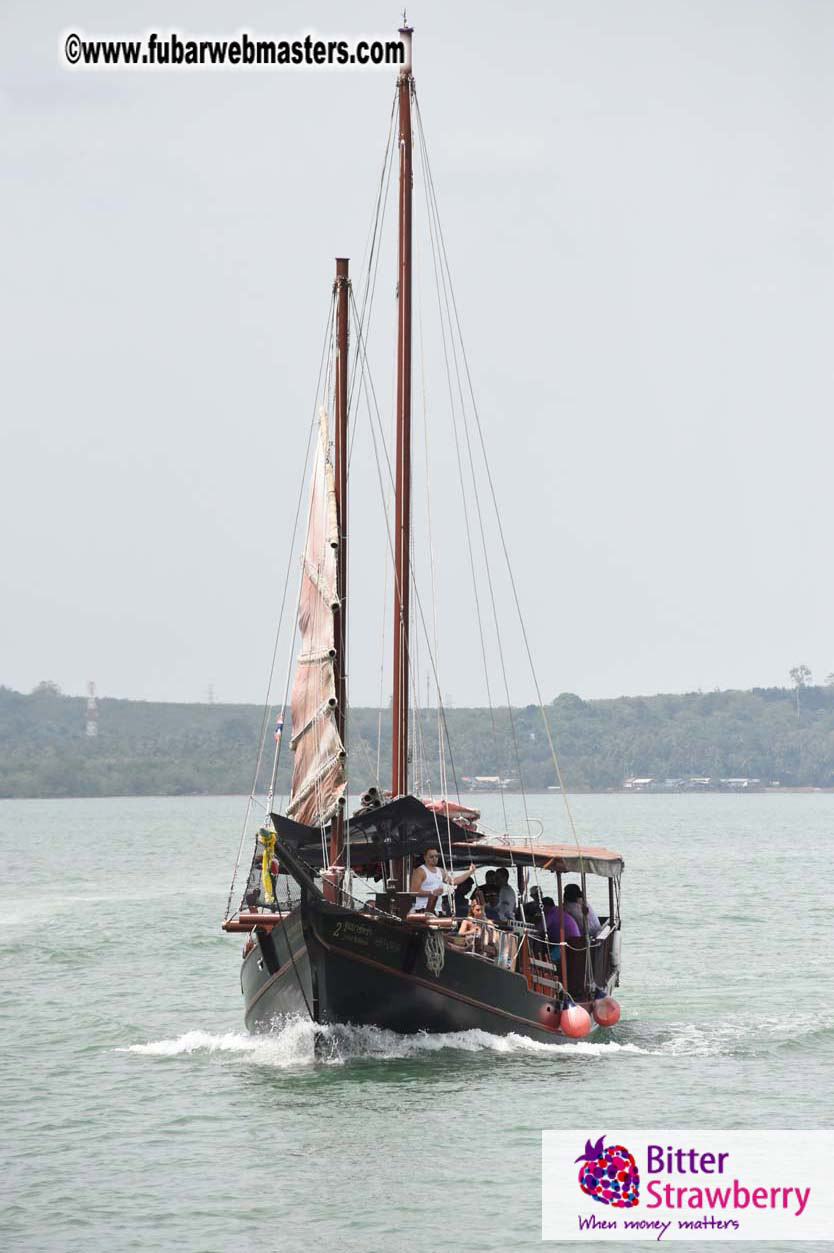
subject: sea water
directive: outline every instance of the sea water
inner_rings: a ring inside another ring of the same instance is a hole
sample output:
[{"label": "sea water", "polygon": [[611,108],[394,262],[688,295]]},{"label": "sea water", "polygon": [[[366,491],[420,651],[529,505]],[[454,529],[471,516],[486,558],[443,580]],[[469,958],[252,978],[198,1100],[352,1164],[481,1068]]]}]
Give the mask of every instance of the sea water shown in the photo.
[{"label": "sea water", "polygon": [[[239,973],[242,938],[219,931],[244,815],[240,798],[0,801],[2,1093],[0,1248],[14,1250],[174,1250],[190,1253],[245,1247],[274,1250],[535,1249],[540,1247],[540,1146],[543,1127],[817,1128],[834,1126],[834,980],[831,973],[834,795],[758,795],[571,797],[580,838],[624,853],[621,1023],[579,1043],[552,1045],[475,1031],[444,1037],[329,1027],[316,1054],[312,1024],[297,1018],[270,1036],[252,1037],[243,1031]],[[542,820],[549,838],[570,838],[563,801],[555,795],[475,799],[491,828],[522,831]],[[608,912],[605,886],[588,893],[599,913]]]}]

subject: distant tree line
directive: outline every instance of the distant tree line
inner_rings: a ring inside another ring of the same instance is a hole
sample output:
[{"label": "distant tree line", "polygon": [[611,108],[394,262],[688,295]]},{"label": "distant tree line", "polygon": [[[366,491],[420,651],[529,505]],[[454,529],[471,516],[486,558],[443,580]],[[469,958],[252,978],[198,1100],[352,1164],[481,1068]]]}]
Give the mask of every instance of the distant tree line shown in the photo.
[{"label": "distant tree line", "polygon": [[[618,788],[628,776],[670,778],[747,776],[788,786],[834,786],[834,684],[811,686],[808,676],[792,687],[594,700],[564,692],[547,706],[546,714],[568,788],[592,790]],[[0,797],[226,794],[246,794],[251,789],[264,711],[250,705],[157,703],[99,698],[97,737],[86,735],[86,699],[62,695],[55,685],[45,681],[28,695],[0,687]],[[465,791],[464,777],[499,775],[536,791],[555,784],[553,764],[540,708],[531,706],[511,710],[452,708],[439,718],[437,709],[417,710],[411,736],[412,772],[417,790],[442,790],[440,743],[447,792]],[[390,773],[390,709],[353,708],[348,745],[352,793],[358,793],[372,783],[387,785]],[[291,763],[287,725],[277,783],[278,794],[287,793]],[[272,723],[269,719],[258,789],[265,789],[272,766]]]}]

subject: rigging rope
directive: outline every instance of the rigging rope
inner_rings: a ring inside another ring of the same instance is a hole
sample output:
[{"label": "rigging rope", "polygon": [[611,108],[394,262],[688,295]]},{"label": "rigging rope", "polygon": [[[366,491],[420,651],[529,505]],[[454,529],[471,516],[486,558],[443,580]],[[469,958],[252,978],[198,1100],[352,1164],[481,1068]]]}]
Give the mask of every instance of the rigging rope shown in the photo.
[{"label": "rigging rope", "polygon": [[[373,227],[368,231],[371,237],[369,253],[366,240],[366,250],[368,257],[361,308],[358,324],[364,331],[366,339],[369,331],[377,280],[381,250],[378,246],[385,220],[391,176],[394,166],[393,156],[395,148],[392,142],[394,130],[394,121],[397,104],[397,91],[393,97],[387,138],[373,220]],[[354,354],[348,397],[348,411],[351,411],[359,358]],[[348,470],[351,462],[356,431],[355,424],[351,434],[348,458]],[[364,269],[364,258],[360,269]]]},{"label": "rigging rope", "polygon": [[[375,415],[385,459],[389,483],[393,483],[393,476],[372,379],[367,361],[367,353],[363,336],[360,329],[358,337],[360,354],[362,359],[362,373],[360,379],[360,387],[364,391],[369,420],[381,498],[383,502],[389,556],[394,569],[394,551],[389,514],[385,501],[385,492],[376,434],[372,420]],[[456,771],[451,746],[448,739],[448,728],[441,695],[440,682],[435,659],[432,652],[421,598],[418,589],[414,587],[415,599],[419,620],[427,646],[431,666],[445,729],[456,794],[460,800]],[[406,663],[410,666],[411,662],[406,650]]]},{"label": "rigging rope", "polygon": [[[450,370],[445,321],[441,299],[441,285],[438,270],[428,178],[424,177],[423,182],[439,316],[456,457],[460,487],[460,495],[472,582],[472,588],[484,673],[484,679],[491,725],[494,751],[497,765],[499,760],[498,737],[489,674],[489,666],[480,601],[480,596],[463,473],[457,418]],[[428,168],[422,131],[419,124],[417,130],[424,170]],[[508,825],[504,793],[502,788],[500,792],[505,829]],[[479,498],[473,472],[473,484],[476,503]],[[464,424],[466,419],[461,395],[461,407]],[[484,544],[485,565],[489,571],[486,549]],[[421,356],[422,362],[422,325],[420,320]],[[524,787],[518,761],[519,779]]]},{"label": "rigging rope", "polygon": [[[319,417],[320,401],[326,394],[326,390],[322,393],[322,375],[325,374],[325,389],[330,367],[329,359],[326,372],[324,366],[328,350],[332,348],[335,323],[335,293],[332,293],[328,321],[316,390],[313,418],[308,439],[308,458],[313,435],[319,428]],[[282,705],[282,713],[286,711],[293,671],[295,648],[295,640],[298,628],[298,617],[303,584],[303,558],[302,567],[299,575],[298,590],[293,626],[293,632],[289,642],[287,667]],[[269,794],[270,800],[274,797],[274,792],[281,752],[283,736],[276,740]],[[306,462],[299,500],[299,507],[307,484]],[[305,534],[305,550],[309,531],[309,509],[308,511],[308,528]],[[291,562],[294,555],[292,550],[289,557]]]},{"label": "rigging rope", "polygon": [[[426,393],[426,379],[422,314],[422,292],[419,245],[415,250],[417,257],[418,330],[425,467],[426,507],[432,612],[432,624],[434,655],[438,671],[440,667],[436,565],[432,523],[431,496],[431,483]],[[451,861],[451,835],[448,799],[443,722],[440,715],[440,695],[438,690],[438,707],[437,730],[440,797],[446,801],[447,836]]]},{"label": "rigging rope", "polygon": [[[310,426],[300,487],[298,494],[277,626],[275,634],[259,737],[259,743],[255,769],[242,827],[241,835],[224,915],[224,921],[229,918],[242,851],[258,783],[266,737],[266,730],[272,709],[270,698],[295,548],[295,542],[306,482],[308,464],[313,431],[315,427],[315,405],[314,418]],[[317,401],[327,347],[330,337],[333,312],[332,299],[326,325],[316,389]],[[273,792],[280,742],[280,737],[276,745],[276,758],[270,786],[270,798]]]},{"label": "rigging rope", "polygon": [[[550,753],[572,834],[583,870],[584,862],[571,806],[569,802],[555,745],[542,697],[508,549],[487,452],[462,332],[441,222],[437,213],[438,236],[443,264],[448,279],[449,293],[465,375],[496,522],[527,658],[543,722]],[[437,202],[432,172],[425,145],[424,132],[419,104],[415,92],[415,105],[419,134],[422,138],[426,177],[431,189],[432,200],[436,210]]]}]

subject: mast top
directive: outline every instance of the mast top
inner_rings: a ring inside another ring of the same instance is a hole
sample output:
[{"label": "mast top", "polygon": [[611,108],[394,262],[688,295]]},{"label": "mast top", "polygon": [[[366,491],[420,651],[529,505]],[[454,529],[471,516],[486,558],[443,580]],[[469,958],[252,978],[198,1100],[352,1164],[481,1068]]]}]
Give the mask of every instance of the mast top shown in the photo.
[{"label": "mast top", "polygon": [[413,28],[408,25],[405,9],[404,9],[402,24],[398,32],[401,38],[404,50],[404,61],[400,73],[401,77],[405,77],[410,78],[412,74],[412,42]]}]

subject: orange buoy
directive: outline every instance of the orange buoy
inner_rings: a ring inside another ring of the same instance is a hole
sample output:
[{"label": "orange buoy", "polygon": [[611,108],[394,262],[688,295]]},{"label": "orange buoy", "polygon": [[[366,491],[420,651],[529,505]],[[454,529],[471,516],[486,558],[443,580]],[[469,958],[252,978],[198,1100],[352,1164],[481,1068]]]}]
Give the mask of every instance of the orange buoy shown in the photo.
[{"label": "orange buoy", "polygon": [[583,1007],[576,1004],[572,1004],[562,1011],[559,1024],[563,1033],[570,1038],[582,1038],[591,1031],[591,1017]]},{"label": "orange buoy", "polygon": [[595,1001],[593,1008],[593,1016],[597,1023],[604,1027],[612,1027],[619,1021],[621,1014],[619,1003],[612,997],[606,996]]}]

